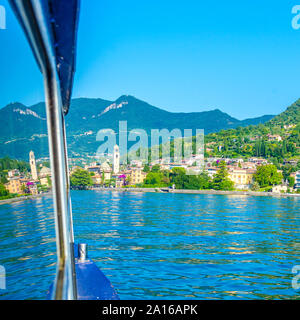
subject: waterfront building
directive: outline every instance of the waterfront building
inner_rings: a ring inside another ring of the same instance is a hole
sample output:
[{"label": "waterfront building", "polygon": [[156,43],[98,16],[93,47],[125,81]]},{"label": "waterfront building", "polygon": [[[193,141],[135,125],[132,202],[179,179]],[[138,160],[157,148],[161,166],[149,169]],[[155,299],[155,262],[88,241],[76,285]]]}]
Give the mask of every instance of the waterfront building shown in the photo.
[{"label": "waterfront building", "polygon": [[94,173],[93,177],[92,175],[93,184],[94,186],[101,185],[103,181],[102,180],[102,176],[100,172],[96,172],[98,173]]},{"label": "waterfront building", "polygon": [[127,176],[124,174],[116,176],[116,188],[122,188],[125,184],[126,186],[126,180]]},{"label": "waterfront building", "polygon": [[117,145],[114,146],[113,159],[113,173],[115,174],[119,173],[120,169],[120,157],[119,146]]},{"label": "waterfront building", "polygon": [[49,179],[51,176],[51,169],[47,167],[43,166],[42,167],[39,173],[39,178],[41,185],[43,185],[48,187],[50,186],[49,183]]},{"label": "waterfront building", "polygon": [[257,170],[250,169],[246,169],[230,168],[229,171],[229,179],[234,182],[236,188],[241,189],[248,189],[253,182],[253,176],[256,171]]},{"label": "waterfront building", "polygon": [[14,193],[21,194],[23,193],[22,187],[24,183],[22,181],[19,177],[14,177],[9,179],[8,183],[5,184],[6,189],[10,192],[8,193],[16,194]]},{"label": "waterfront building", "polygon": [[143,172],[142,168],[131,168],[130,173],[130,184],[134,185],[143,183],[147,175],[147,173],[145,172]]},{"label": "waterfront building", "polygon": [[295,183],[294,187],[297,191],[298,190],[300,189],[300,171],[297,171],[295,175]]},{"label": "waterfront building", "polygon": [[112,170],[109,164],[106,161],[102,163],[100,167],[100,171],[102,178],[103,182],[111,179]]},{"label": "waterfront building", "polygon": [[38,191],[36,183],[32,181],[28,181],[26,184],[27,189],[29,192],[30,193],[33,195],[37,195],[38,193]]},{"label": "waterfront building", "polygon": [[285,184],[280,184],[282,185],[273,186],[272,188],[272,192],[277,193],[286,193],[288,189],[288,186]]},{"label": "waterfront building", "polygon": [[35,156],[33,151],[30,151],[29,156],[30,164],[32,179],[36,181],[37,179],[38,181],[38,177],[36,165]]}]

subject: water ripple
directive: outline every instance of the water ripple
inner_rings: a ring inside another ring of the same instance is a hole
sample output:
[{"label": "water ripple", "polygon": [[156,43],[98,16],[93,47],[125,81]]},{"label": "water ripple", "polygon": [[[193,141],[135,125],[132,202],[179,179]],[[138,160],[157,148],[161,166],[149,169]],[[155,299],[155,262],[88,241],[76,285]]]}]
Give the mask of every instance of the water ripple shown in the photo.
[{"label": "water ripple", "polygon": [[[90,255],[113,283],[122,299],[275,299],[298,298],[299,293],[291,288],[291,270],[294,265],[300,265],[300,234],[299,199],[262,197],[173,194],[101,192],[93,191],[73,191],[72,196],[75,238],[77,242],[88,242]],[[45,293],[54,277],[56,260],[54,227],[51,197],[42,198],[0,206],[0,264],[5,266],[7,275],[7,290],[0,291],[0,299],[45,299]]]}]

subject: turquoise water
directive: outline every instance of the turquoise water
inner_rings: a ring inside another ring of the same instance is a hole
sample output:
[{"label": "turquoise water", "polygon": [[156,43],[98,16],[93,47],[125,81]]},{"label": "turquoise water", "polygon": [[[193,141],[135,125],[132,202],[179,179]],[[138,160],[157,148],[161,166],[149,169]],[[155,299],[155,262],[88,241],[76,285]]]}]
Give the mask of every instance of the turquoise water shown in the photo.
[{"label": "turquoise water", "polygon": [[[300,265],[300,199],[263,197],[177,194],[143,193],[124,193],[105,191],[73,191],[72,198],[76,242],[87,242],[89,246],[89,254],[116,287],[121,299],[275,299],[300,298],[300,291],[293,290],[291,283],[293,275],[291,270],[294,265]],[[7,279],[6,290],[0,290],[0,299],[43,299],[50,284],[54,277],[56,259],[54,226],[51,197],[46,197],[0,206],[0,265],[5,266]]]}]

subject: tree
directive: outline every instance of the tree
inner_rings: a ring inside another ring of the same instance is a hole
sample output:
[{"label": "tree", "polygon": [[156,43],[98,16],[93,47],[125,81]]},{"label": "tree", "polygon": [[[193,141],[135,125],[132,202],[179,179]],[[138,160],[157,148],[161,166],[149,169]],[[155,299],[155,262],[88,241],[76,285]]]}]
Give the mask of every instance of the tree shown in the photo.
[{"label": "tree", "polygon": [[251,187],[251,190],[254,191],[259,191],[260,187],[257,181],[254,181]]},{"label": "tree", "polygon": [[49,175],[47,175],[47,182],[49,187],[53,186],[52,185],[52,181]]},{"label": "tree", "polygon": [[150,172],[150,168],[149,165],[145,164],[144,169],[143,167],[143,172],[147,172],[146,173]]},{"label": "tree", "polygon": [[290,175],[287,179],[289,184],[289,187],[293,188],[295,183],[295,178],[291,176]]},{"label": "tree", "polygon": [[0,183],[3,184],[7,183],[8,181],[7,177],[8,171],[6,170],[2,170],[4,171],[0,171]]},{"label": "tree", "polygon": [[170,173],[170,182],[176,186],[176,189],[184,189],[184,185],[187,180],[186,171],[184,168],[178,167],[176,167],[172,169]]},{"label": "tree", "polygon": [[192,189],[196,190],[209,189],[210,185],[209,181],[209,177],[206,173],[202,173],[199,175],[185,175],[183,182],[182,188],[185,189]]},{"label": "tree", "polygon": [[83,169],[76,169],[72,174],[70,178],[70,182],[72,187],[77,187],[81,189],[85,189],[88,187],[93,185],[93,182],[89,172]]},{"label": "tree", "polygon": [[5,197],[9,195],[9,191],[7,190],[3,184],[0,184],[0,197]]},{"label": "tree", "polygon": [[234,189],[234,182],[229,179],[228,176],[228,172],[225,161],[221,161],[219,164],[219,169],[217,173],[215,175],[212,182],[213,189],[218,190],[227,190],[229,191]]},{"label": "tree", "polygon": [[109,180],[109,185],[115,187],[116,185],[116,180],[117,179],[113,178]]},{"label": "tree", "polygon": [[152,171],[148,173],[144,181],[144,185],[150,187],[148,186],[159,187],[163,186],[162,180],[163,178],[163,174],[160,172],[152,172]]},{"label": "tree", "polygon": [[153,166],[151,170],[151,172],[159,172],[160,170],[160,166],[161,165],[157,164]]},{"label": "tree", "polygon": [[257,169],[257,171],[254,175],[254,179],[260,186],[262,188],[266,187],[280,184],[282,181],[283,177],[281,172],[278,172],[276,166],[272,164],[268,164],[264,165],[260,165]]},{"label": "tree", "polygon": [[282,155],[284,156],[287,152],[287,147],[286,140],[283,140],[282,147]]}]

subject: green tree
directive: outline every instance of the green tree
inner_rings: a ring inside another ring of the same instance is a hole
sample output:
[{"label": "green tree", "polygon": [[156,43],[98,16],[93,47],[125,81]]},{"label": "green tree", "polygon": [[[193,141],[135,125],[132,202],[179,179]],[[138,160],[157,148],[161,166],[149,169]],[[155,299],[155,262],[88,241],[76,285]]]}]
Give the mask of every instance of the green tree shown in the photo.
[{"label": "green tree", "polygon": [[93,182],[89,172],[83,169],[76,169],[72,174],[70,178],[70,182],[72,187],[76,187],[82,189],[84,189],[88,187],[93,185]]},{"label": "green tree", "polygon": [[49,175],[47,175],[47,182],[49,187],[53,186],[52,185],[52,181]]},{"label": "green tree", "polygon": [[289,187],[293,188],[295,184],[295,178],[291,176],[290,175],[287,179],[289,184]]},{"label": "green tree", "polygon": [[287,145],[286,140],[283,140],[282,147],[282,155],[284,156],[287,152]]},{"label": "green tree", "polygon": [[254,191],[259,191],[260,187],[257,181],[254,181],[251,187],[251,190]]},{"label": "green tree", "polygon": [[160,172],[160,166],[161,165],[157,164],[153,166],[151,170],[151,172]]},{"label": "green tree", "polygon": [[5,197],[9,196],[9,192],[2,183],[1,185],[0,183],[0,197]]},{"label": "green tree", "polygon": [[219,164],[219,169],[217,173],[215,175],[213,179],[212,184],[213,189],[218,190],[234,190],[234,182],[229,179],[228,176],[228,172],[225,161],[221,161]]},{"label": "green tree", "polygon": [[278,172],[276,166],[272,164],[265,164],[267,165],[262,165],[257,168],[257,172],[254,175],[254,179],[260,186],[262,188],[266,187],[280,184],[282,181],[283,177],[281,172]]},{"label": "green tree", "polygon": [[172,169],[170,173],[170,182],[176,186],[176,189],[185,189],[184,184],[185,186],[185,182],[187,182],[186,170],[184,168],[178,167],[176,167]]},{"label": "green tree", "polygon": [[145,164],[144,169],[143,167],[143,172],[150,172],[150,168],[149,165]]},{"label": "green tree", "polygon": [[163,174],[160,172],[152,172],[152,171],[148,173],[144,181],[144,185],[147,187],[151,187],[149,186],[156,187],[160,187],[164,186],[162,182],[163,178]]},{"label": "green tree", "polygon": [[209,177],[206,173],[202,173],[199,175],[185,175],[183,178],[182,188],[185,189],[200,190],[205,189],[209,189],[210,186]]}]

